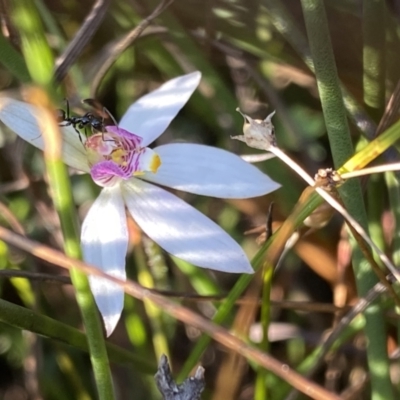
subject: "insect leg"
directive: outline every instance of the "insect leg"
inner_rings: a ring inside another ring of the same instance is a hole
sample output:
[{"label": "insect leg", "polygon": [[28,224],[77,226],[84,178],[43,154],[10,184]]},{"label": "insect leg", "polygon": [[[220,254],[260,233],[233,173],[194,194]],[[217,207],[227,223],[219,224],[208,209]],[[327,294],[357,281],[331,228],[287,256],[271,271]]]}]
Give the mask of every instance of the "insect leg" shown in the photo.
[{"label": "insect leg", "polygon": [[106,113],[110,118],[113,122],[115,126],[118,126],[118,124],[115,118],[114,117],[107,108],[103,106],[103,122],[104,120],[104,114]]}]

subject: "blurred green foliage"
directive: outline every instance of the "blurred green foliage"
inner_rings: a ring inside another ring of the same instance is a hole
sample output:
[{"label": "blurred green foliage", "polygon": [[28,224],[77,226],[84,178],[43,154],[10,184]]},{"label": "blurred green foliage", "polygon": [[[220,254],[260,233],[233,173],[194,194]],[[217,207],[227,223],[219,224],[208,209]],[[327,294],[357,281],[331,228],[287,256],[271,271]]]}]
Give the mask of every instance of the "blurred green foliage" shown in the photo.
[{"label": "blurred green foliage", "polygon": [[[135,99],[173,77],[199,69],[204,77],[198,90],[164,134],[157,140],[157,144],[182,141],[212,145],[241,154],[260,153],[230,138],[241,133],[243,122],[235,107],[255,118],[264,118],[273,110],[278,145],[312,175],[319,169],[334,166],[314,73],[310,69],[307,36],[300,2],[262,0],[175,0],[134,43],[118,56],[97,87],[93,87],[94,79],[105,59],[112,56],[119,41],[157,7],[157,1],[115,0],[88,44],[80,51],[62,82],[53,82],[54,65],[82,25],[93,3],[86,1],[14,0],[1,11],[4,17],[0,39],[0,89],[19,98],[21,85],[29,82],[44,85],[60,109],[64,107],[63,99],[68,97],[73,111],[79,115],[86,111],[79,101],[93,94],[118,119]],[[379,1],[385,23],[378,24],[364,16],[366,0],[325,1],[334,57],[344,94],[353,144],[364,143],[382,119],[385,103],[394,91],[400,77],[400,9],[396,1]],[[52,338],[31,334],[28,327],[17,328],[0,323],[0,399],[96,399],[89,357],[74,342],[70,347]],[[302,251],[301,244],[284,259],[273,280],[270,297],[277,302],[289,300],[332,304],[340,283],[348,291],[342,303],[336,298],[334,304],[344,306],[358,299],[348,256],[343,248],[342,220],[336,215],[329,224],[304,240],[308,247]],[[60,250],[63,243],[59,224],[46,183],[41,154],[26,145],[11,132],[1,126],[0,137],[0,200],[30,237]],[[278,159],[258,164],[259,168],[283,186],[279,191],[263,198],[230,202],[184,194],[180,195],[218,223],[241,244],[252,259],[258,248],[253,236],[245,236],[243,232],[265,223],[269,204],[274,201],[273,222],[281,222],[289,215],[306,185]],[[9,269],[52,274],[56,279],[25,280],[0,276],[0,298],[75,328],[81,328],[81,318],[71,286],[56,281],[64,272],[0,243],[0,271]],[[149,316],[141,302],[127,297],[123,318],[109,341],[138,356],[137,362],[124,361],[124,354],[112,366],[117,398],[160,399],[149,369],[157,364],[154,346],[154,316]],[[158,249],[144,246],[136,227],[131,225],[131,250],[127,258],[128,276],[137,281],[140,270],[150,272],[156,288],[180,294],[226,295],[237,280],[236,276],[199,269],[171,257]],[[333,312],[300,311],[293,305],[287,309],[276,307],[271,312],[270,331],[277,331],[277,340],[270,344],[270,353],[293,367],[300,365],[318,346],[321,335],[337,321]],[[344,344],[312,380],[338,393],[355,386],[354,373],[368,374],[361,326],[345,339]],[[373,232],[388,254],[398,252],[398,227],[393,227],[398,217],[398,182],[393,178],[390,196],[383,182],[369,196],[380,196],[381,202],[367,201],[368,214],[381,228]],[[175,372],[180,370],[201,333],[160,312],[157,323],[171,355]],[[72,189],[78,212],[83,216],[100,190],[88,177],[71,173]],[[212,343],[201,360],[206,370],[207,388],[204,397],[211,400],[225,352]],[[237,384],[236,399],[254,398],[255,365],[248,365]],[[211,318],[220,301],[193,301],[188,297],[181,300],[182,304]],[[397,314],[385,314],[388,328],[385,343],[391,352],[398,345]],[[284,399],[289,390],[275,376],[265,377],[270,399]],[[365,379],[357,394],[360,399],[379,398]],[[372,59],[375,53],[363,52],[370,38],[379,47],[384,58]],[[379,76],[364,78],[374,61],[379,67]],[[0,211],[1,224],[16,229],[9,216]],[[393,387],[400,381],[398,368],[392,365]],[[289,325],[295,333],[287,337],[280,322]],[[33,376],[29,376],[28,360],[34,360]],[[236,315],[236,307],[225,325],[229,327]],[[380,163],[397,160],[387,153]],[[398,118],[398,106],[395,102],[392,122]],[[320,262],[323,256],[329,265]],[[368,101],[376,95],[377,102]]]}]

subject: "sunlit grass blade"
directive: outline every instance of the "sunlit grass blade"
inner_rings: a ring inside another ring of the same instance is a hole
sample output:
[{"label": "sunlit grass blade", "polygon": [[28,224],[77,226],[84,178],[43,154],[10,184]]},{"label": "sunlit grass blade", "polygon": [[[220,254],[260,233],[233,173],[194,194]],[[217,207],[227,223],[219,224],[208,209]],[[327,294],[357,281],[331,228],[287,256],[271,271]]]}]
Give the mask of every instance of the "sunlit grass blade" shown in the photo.
[{"label": "sunlit grass blade", "polygon": [[363,167],[367,165],[381,154],[398,140],[400,136],[400,121],[398,121],[378,137],[371,142],[363,149],[356,154],[344,163],[342,167],[337,170],[340,174],[362,169]]}]

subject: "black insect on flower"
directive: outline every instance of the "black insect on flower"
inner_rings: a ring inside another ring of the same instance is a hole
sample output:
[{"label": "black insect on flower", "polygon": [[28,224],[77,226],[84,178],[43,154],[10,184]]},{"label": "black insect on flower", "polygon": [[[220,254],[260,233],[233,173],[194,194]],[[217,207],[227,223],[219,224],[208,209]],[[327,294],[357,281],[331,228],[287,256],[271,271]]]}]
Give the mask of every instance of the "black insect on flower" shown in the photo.
[{"label": "black insect on flower", "polygon": [[66,99],[66,110],[59,109],[58,112],[57,119],[60,126],[72,126],[77,133],[81,142],[83,143],[80,130],[85,129],[85,135],[88,136],[86,128],[91,128],[91,133],[99,132],[104,133],[105,131],[105,126],[110,125],[118,125],[115,119],[110,112],[95,99],[86,99],[81,101],[94,109],[86,113],[82,116],[71,116],[70,112],[69,101]]}]

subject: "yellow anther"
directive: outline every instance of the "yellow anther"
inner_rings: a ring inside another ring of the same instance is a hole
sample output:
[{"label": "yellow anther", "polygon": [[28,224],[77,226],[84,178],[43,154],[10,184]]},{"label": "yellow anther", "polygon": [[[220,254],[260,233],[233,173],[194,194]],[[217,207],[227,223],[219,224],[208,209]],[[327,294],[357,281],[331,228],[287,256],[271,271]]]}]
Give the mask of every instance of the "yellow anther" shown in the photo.
[{"label": "yellow anther", "polygon": [[159,156],[156,153],[153,157],[149,167],[151,172],[156,173],[161,164],[161,160]]}]

